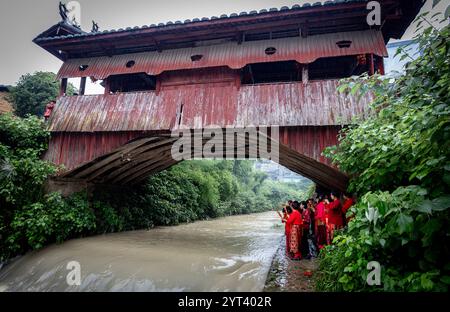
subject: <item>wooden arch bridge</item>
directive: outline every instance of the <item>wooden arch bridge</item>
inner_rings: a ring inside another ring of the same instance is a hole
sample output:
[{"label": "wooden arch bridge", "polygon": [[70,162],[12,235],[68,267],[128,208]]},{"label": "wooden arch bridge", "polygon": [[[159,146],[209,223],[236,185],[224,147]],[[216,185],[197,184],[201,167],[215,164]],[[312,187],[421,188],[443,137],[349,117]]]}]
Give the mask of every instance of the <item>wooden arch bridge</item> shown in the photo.
[{"label": "wooden arch bridge", "polygon": [[[339,129],[351,123],[353,116],[364,117],[368,112],[369,103],[373,100],[370,94],[361,96],[337,93],[338,80],[352,75],[384,73],[383,58],[387,56],[386,43],[391,38],[400,38],[423,4],[420,0],[380,0],[382,25],[371,26],[367,22],[367,1],[351,0],[326,2],[212,17],[100,32],[96,27],[90,32],[85,32],[65,18],[35,38],[34,42],[63,61],[58,77],[61,81],[61,94],[49,115],[48,125],[51,137],[46,159],[65,168],[57,178],[62,181],[124,185],[138,183],[153,173],[163,170],[177,163],[170,152],[177,139],[170,134],[182,128],[198,131],[211,127],[241,129],[248,127],[279,126],[279,135],[276,140],[279,145],[279,163],[327,188],[346,190],[347,176],[336,168],[321,153],[327,146],[336,145]],[[102,81],[104,94],[85,95],[87,79]],[[80,78],[79,94],[72,96],[65,94],[69,78]],[[255,144],[250,137],[244,142],[248,149],[254,148]]]}]

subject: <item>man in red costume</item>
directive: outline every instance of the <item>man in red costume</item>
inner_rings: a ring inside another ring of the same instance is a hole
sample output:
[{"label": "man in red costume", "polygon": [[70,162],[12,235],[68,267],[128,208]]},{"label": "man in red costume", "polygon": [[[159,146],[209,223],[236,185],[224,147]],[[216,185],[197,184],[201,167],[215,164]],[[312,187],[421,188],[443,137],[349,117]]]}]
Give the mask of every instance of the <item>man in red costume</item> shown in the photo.
[{"label": "man in red costume", "polygon": [[289,255],[290,253],[290,230],[291,230],[289,225],[287,223],[288,218],[289,220],[289,216],[292,212],[292,208],[288,205],[285,205],[282,210],[283,214],[280,214],[277,210],[277,212],[281,219],[282,223],[285,223],[285,227],[286,247],[286,254]]},{"label": "man in red costume", "polygon": [[290,229],[290,238],[289,242],[290,246],[290,251],[293,255],[293,260],[300,260],[301,258],[300,245],[301,241],[302,229],[302,216],[299,210],[300,207],[298,202],[294,202],[292,205],[293,210],[288,219],[286,224]]},{"label": "man in red costume", "polygon": [[318,201],[315,212],[315,228],[316,228],[315,232],[317,236],[317,242],[319,249],[322,249],[323,247],[327,242],[327,236],[325,207],[325,202],[322,196],[319,196]]}]

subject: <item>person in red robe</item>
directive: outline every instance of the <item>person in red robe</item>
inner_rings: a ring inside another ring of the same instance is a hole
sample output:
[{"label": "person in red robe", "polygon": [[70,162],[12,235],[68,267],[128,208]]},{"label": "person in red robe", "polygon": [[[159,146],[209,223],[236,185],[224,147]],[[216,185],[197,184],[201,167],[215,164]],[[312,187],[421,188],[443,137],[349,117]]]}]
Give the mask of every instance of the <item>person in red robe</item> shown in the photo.
[{"label": "person in red robe", "polygon": [[315,216],[315,225],[317,236],[317,242],[319,249],[322,249],[327,243],[327,233],[326,222],[325,205],[325,201],[323,197],[319,195],[318,203],[316,207]]},{"label": "person in red robe", "polygon": [[338,229],[342,228],[343,224],[341,205],[339,198],[338,198],[336,193],[333,192],[330,194],[331,202],[328,200],[326,200],[325,206],[328,211],[329,217],[328,221],[329,225],[330,237],[330,241],[332,241],[334,236],[334,231]]},{"label": "person in red robe", "polygon": [[302,217],[302,236],[301,245],[301,252],[302,256],[306,259],[310,259],[312,256],[310,253],[309,242],[308,244],[310,226],[311,222],[311,213],[309,209],[308,208],[308,202],[304,201],[300,203],[300,210]]},{"label": "person in red robe", "polygon": [[289,250],[293,255],[293,260],[301,260],[301,253],[300,249],[302,230],[302,216],[299,211],[300,207],[298,202],[293,202],[293,209],[286,223],[290,228],[290,233]]},{"label": "person in red robe", "polygon": [[289,205],[285,205],[282,210],[282,214],[281,214],[277,211],[281,219],[281,222],[285,224],[285,230],[286,250],[286,254],[288,254],[289,256],[290,250],[289,252],[290,246],[290,226],[287,222],[292,211],[291,207]]},{"label": "person in red robe", "polygon": [[344,193],[343,196],[344,202],[342,206],[342,210],[343,216],[347,224],[351,220],[352,216],[345,217],[349,209],[353,204],[354,206],[354,201],[351,196],[347,193]]}]

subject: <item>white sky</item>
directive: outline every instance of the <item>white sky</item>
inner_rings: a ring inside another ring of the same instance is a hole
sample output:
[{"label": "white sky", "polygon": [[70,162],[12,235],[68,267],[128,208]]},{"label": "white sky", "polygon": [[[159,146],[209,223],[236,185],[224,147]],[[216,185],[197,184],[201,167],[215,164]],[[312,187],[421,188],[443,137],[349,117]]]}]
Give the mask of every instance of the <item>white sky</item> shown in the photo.
[{"label": "white sky", "polygon": [[[318,0],[225,0],[163,0],[127,0],[123,1],[113,0],[79,0],[81,7],[81,27],[88,32],[91,28],[91,21],[94,20],[99,24],[100,30],[122,28],[146,25],[154,23],[205,17],[244,11],[258,10],[263,8],[280,7],[285,5],[290,7],[295,4],[312,3]],[[58,6],[59,0],[0,0],[0,37],[2,41],[0,49],[0,84],[14,85],[22,74],[38,71],[51,71],[56,73],[61,65],[61,61],[44,50],[32,43],[33,38],[59,21]],[[443,0],[434,11],[443,11],[450,2],[450,0]],[[412,31],[408,30],[404,38],[407,39],[412,37]],[[425,9],[429,9],[431,5],[431,0],[429,0]]]}]

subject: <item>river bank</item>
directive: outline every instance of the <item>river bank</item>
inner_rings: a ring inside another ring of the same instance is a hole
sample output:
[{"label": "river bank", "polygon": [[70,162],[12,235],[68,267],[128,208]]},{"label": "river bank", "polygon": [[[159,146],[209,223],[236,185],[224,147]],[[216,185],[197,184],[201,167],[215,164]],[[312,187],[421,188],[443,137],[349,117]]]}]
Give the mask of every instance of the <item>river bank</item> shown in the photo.
[{"label": "river bank", "polygon": [[265,292],[310,292],[315,291],[314,276],[318,267],[318,258],[313,258],[309,260],[293,261],[286,256],[286,249],[285,242],[283,237],[272,261],[271,267],[268,273],[264,289]]},{"label": "river bank", "polygon": [[[30,252],[7,265],[0,272],[0,290],[5,291],[262,291],[275,253],[283,234],[282,228],[278,226],[279,220],[274,211],[247,215],[232,216],[176,226],[160,227],[149,230],[132,231],[102,235],[70,240],[61,244],[54,244],[40,250]],[[73,261],[80,263],[81,279],[80,285],[68,285],[66,278],[69,272],[67,265]]]}]

